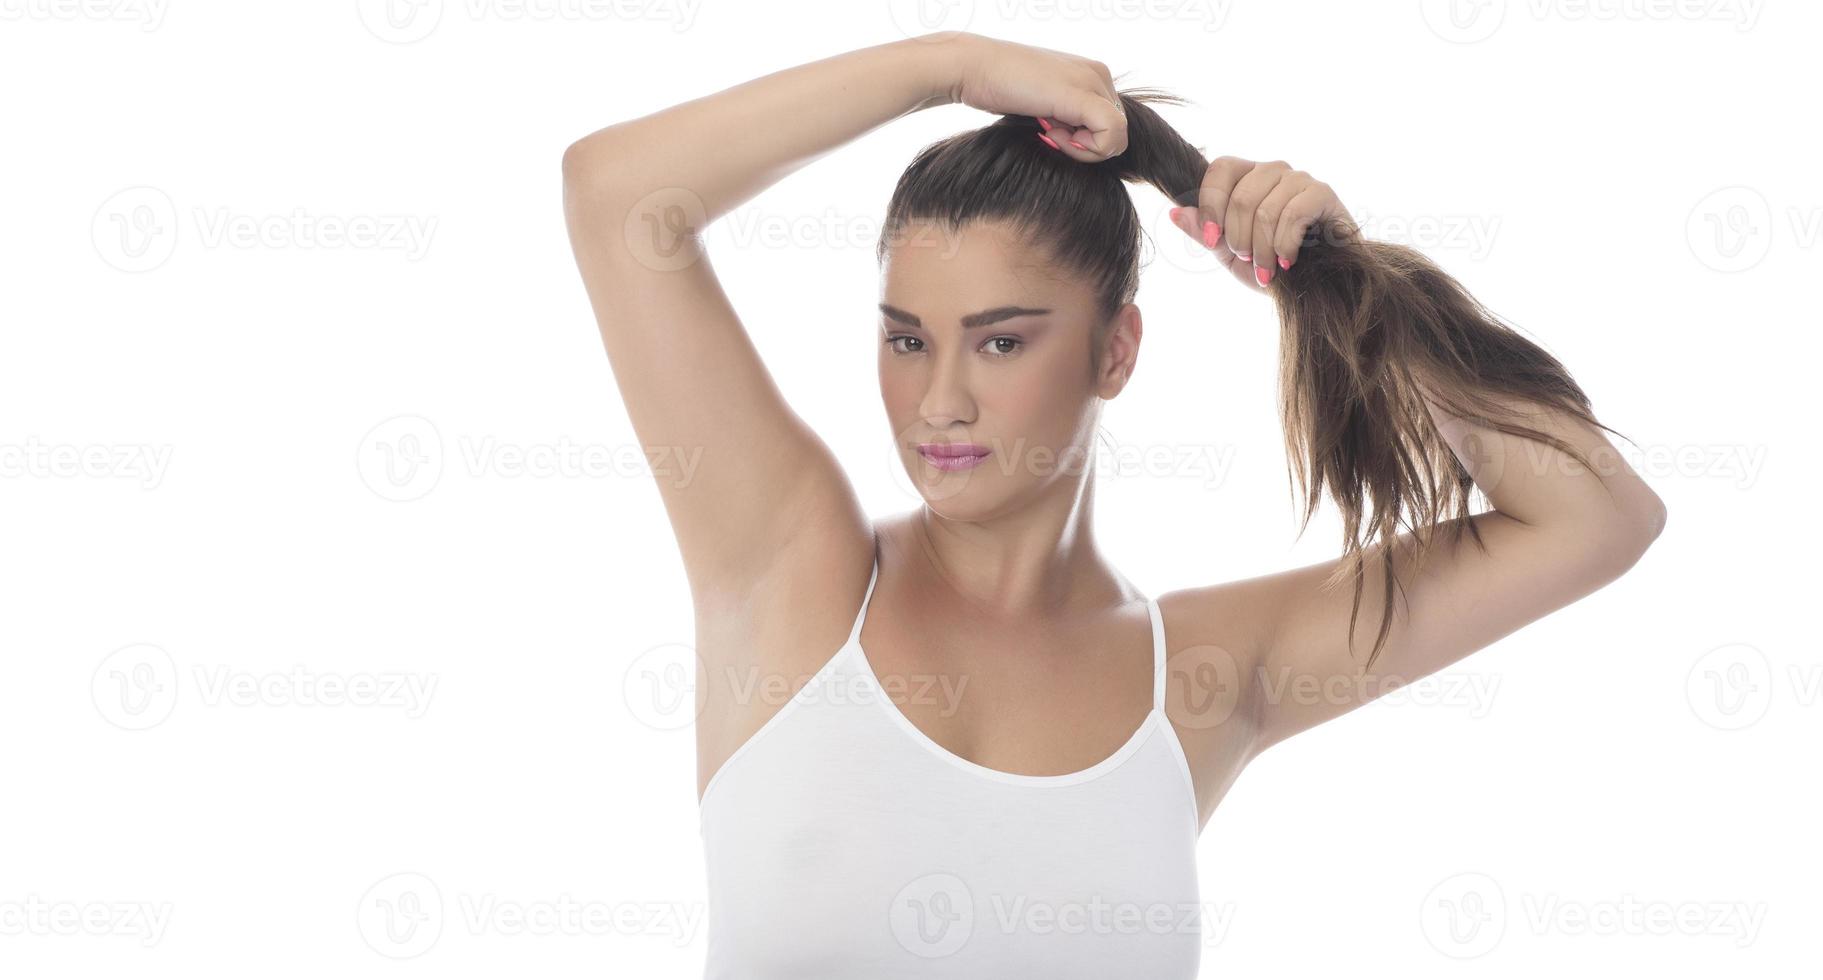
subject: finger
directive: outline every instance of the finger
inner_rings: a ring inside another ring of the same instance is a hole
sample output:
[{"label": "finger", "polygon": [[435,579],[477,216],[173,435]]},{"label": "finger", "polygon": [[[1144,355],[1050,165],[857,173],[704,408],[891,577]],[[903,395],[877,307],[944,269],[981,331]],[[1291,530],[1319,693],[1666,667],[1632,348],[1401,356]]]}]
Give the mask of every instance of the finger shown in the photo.
[{"label": "finger", "polygon": [[1252,168],[1253,162],[1236,157],[1225,156],[1216,159],[1206,168],[1198,193],[1198,217],[1199,237],[1205,246],[1214,249],[1220,244],[1226,231],[1228,201],[1234,187],[1243,174]]},{"label": "finger", "polygon": [[1229,244],[1238,257],[1249,262],[1254,260],[1253,251],[1256,245],[1254,226],[1258,207],[1284,172],[1291,169],[1280,160],[1256,165],[1236,183],[1229,199],[1227,208]]},{"label": "finger", "polygon": [[1194,240],[1200,241],[1202,236],[1197,224],[1199,220],[1197,208],[1186,206],[1175,206],[1170,208],[1168,213],[1170,221],[1184,233]]},{"label": "finger", "polygon": [[1093,87],[1079,90],[1071,106],[1052,115],[1051,119],[1066,124],[1060,127],[1063,132],[1052,132],[1048,134],[1058,141],[1063,152],[1084,162],[1094,162],[1120,155],[1127,147],[1127,123],[1123,105],[1104,91],[1098,78]]},{"label": "finger", "polygon": [[1311,180],[1304,183],[1298,193],[1289,200],[1281,213],[1274,239],[1276,251],[1281,258],[1280,267],[1287,270],[1296,260],[1312,228],[1327,215],[1336,197],[1329,185],[1320,181]]},{"label": "finger", "polygon": [[1287,205],[1310,183],[1309,175],[1303,171],[1289,170],[1279,175],[1277,182],[1256,209],[1253,231],[1255,246],[1252,259],[1258,284],[1262,287],[1268,286],[1273,276],[1289,266],[1278,249],[1279,231]]}]

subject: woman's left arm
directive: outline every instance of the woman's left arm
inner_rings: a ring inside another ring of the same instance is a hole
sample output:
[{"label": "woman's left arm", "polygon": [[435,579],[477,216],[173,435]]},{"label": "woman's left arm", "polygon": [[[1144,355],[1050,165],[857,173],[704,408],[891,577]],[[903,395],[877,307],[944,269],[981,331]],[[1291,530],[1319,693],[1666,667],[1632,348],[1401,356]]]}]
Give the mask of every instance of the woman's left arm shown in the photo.
[{"label": "woman's left arm", "polygon": [[[1441,535],[1421,563],[1409,560],[1413,532],[1400,533],[1392,564],[1400,596],[1384,646],[1368,672],[1361,669],[1357,645],[1348,642],[1351,618],[1359,616],[1357,638],[1375,636],[1380,621],[1373,602],[1364,602],[1357,614],[1349,587],[1329,587],[1345,559],[1337,559],[1240,582],[1260,620],[1263,641],[1252,659],[1251,688],[1243,692],[1253,724],[1253,754],[1453,663],[1532,622],[1598,590],[1632,568],[1665,526],[1666,507],[1603,435],[1579,421],[1542,411],[1529,417],[1530,424],[1568,442],[1596,463],[1600,473],[1592,472],[1556,448],[1447,415],[1431,403],[1439,430],[1493,507],[1468,518],[1480,535],[1480,546],[1467,536]],[[1379,596],[1385,586],[1385,566],[1372,560],[1365,563],[1364,597]]]},{"label": "woman's left arm", "polygon": [[[1379,631],[1378,602],[1356,602],[1349,580],[1351,556],[1202,590],[1188,604],[1228,615],[1244,609],[1249,628],[1221,627],[1245,637],[1245,650],[1230,650],[1247,681],[1237,695],[1252,729],[1252,754],[1443,668],[1609,583],[1633,567],[1665,526],[1666,507],[1603,434],[1585,421],[1541,404],[1480,393],[1526,427],[1569,445],[1594,466],[1593,471],[1557,447],[1454,415],[1429,396],[1425,397],[1433,426],[1493,509],[1441,523],[1472,525],[1480,540],[1465,527],[1430,526],[1430,550],[1416,561],[1413,531],[1397,534],[1394,548],[1378,550],[1362,564],[1362,597],[1384,594],[1389,562],[1399,597],[1382,647],[1366,673],[1357,654],[1363,632],[1370,641]],[[1329,186],[1280,162],[1259,164],[1229,157],[1211,163],[1195,208],[1179,208],[1172,216],[1181,229],[1215,250],[1238,280],[1263,292],[1277,270],[1291,268],[1309,228],[1350,229],[1354,224]]]}]

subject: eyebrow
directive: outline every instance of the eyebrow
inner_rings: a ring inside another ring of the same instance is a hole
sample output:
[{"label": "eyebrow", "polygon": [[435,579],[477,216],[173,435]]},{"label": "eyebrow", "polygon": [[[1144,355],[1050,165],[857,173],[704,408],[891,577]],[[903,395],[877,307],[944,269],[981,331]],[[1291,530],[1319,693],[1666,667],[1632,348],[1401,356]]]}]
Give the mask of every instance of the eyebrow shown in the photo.
[{"label": "eyebrow", "polygon": [[[966,329],[990,325],[1014,317],[1045,315],[1052,313],[1051,309],[1039,309],[1014,306],[1002,306],[966,315],[961,318],[961,324]],[[910,313],[881,302],[878,307],[882,313],[892,319],[914,327],[922,327],[920,318]]]}]

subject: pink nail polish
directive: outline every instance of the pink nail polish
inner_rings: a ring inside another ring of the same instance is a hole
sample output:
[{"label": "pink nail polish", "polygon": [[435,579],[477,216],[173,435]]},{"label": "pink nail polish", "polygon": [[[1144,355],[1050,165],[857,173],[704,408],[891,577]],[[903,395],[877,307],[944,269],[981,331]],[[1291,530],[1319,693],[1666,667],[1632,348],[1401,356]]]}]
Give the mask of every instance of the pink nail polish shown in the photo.
[{"label": "pink nail polish", "polygon": [[1044,117],[1036,117],[1039,124],[1044,132],[1048,132],[1052,128],[1052,124]]},{"label": "pink nail polish", "polygon": [[1270,267],[1256,267],[1256,279],[1261,287],[1267,286],[1271,280],[1273,273]]},{"label": "pink nail polish", "polygon": [[1277,260],[1282,270],[1288,270],[1292,264],[1288,258],[1282,256]]},{"label": "pink nail polish", "polygon": [[1039,133],[1037,137],[1054,149],[1061,149],[1055,141],[1043,133]]},{"label": "pink nail polish", "polygon": [[1219,239],[1219,227],[1212,221],[1204,221],[1202,228],[1202,238],[1205,246],[1212,249],[1216,247]]},{"label": "pink nail polish", "polygon": [[1079,149],[1087,151],[1089,149],[1079,142],[1073,139],[1068,141],[1074,146]]}]

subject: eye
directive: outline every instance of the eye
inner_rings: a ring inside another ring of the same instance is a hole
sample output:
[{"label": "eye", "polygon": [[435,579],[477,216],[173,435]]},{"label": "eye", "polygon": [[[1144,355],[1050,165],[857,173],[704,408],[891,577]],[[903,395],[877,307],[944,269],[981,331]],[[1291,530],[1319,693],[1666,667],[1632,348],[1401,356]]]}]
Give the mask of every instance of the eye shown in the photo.
[{"label": "eye", "polygon": [[[990,338],[983,347],[992,347],[991,353],[997,356],[1009,356],[1017,352],[1018,348],[1024,344],[1019,338],[1003,335]],[[995,346],[1003,344],[1014,345],[1010,347]]]},{"label": "eye", "polygon": [[900,341],[906,341],[921,346],[917,349],[921,349],[922,341],[918,338],[910,335],[900,334],[887,336],[883,342],[894,354],[907,354],[917,352],[913,350],[905,350],[893,345]]}]

